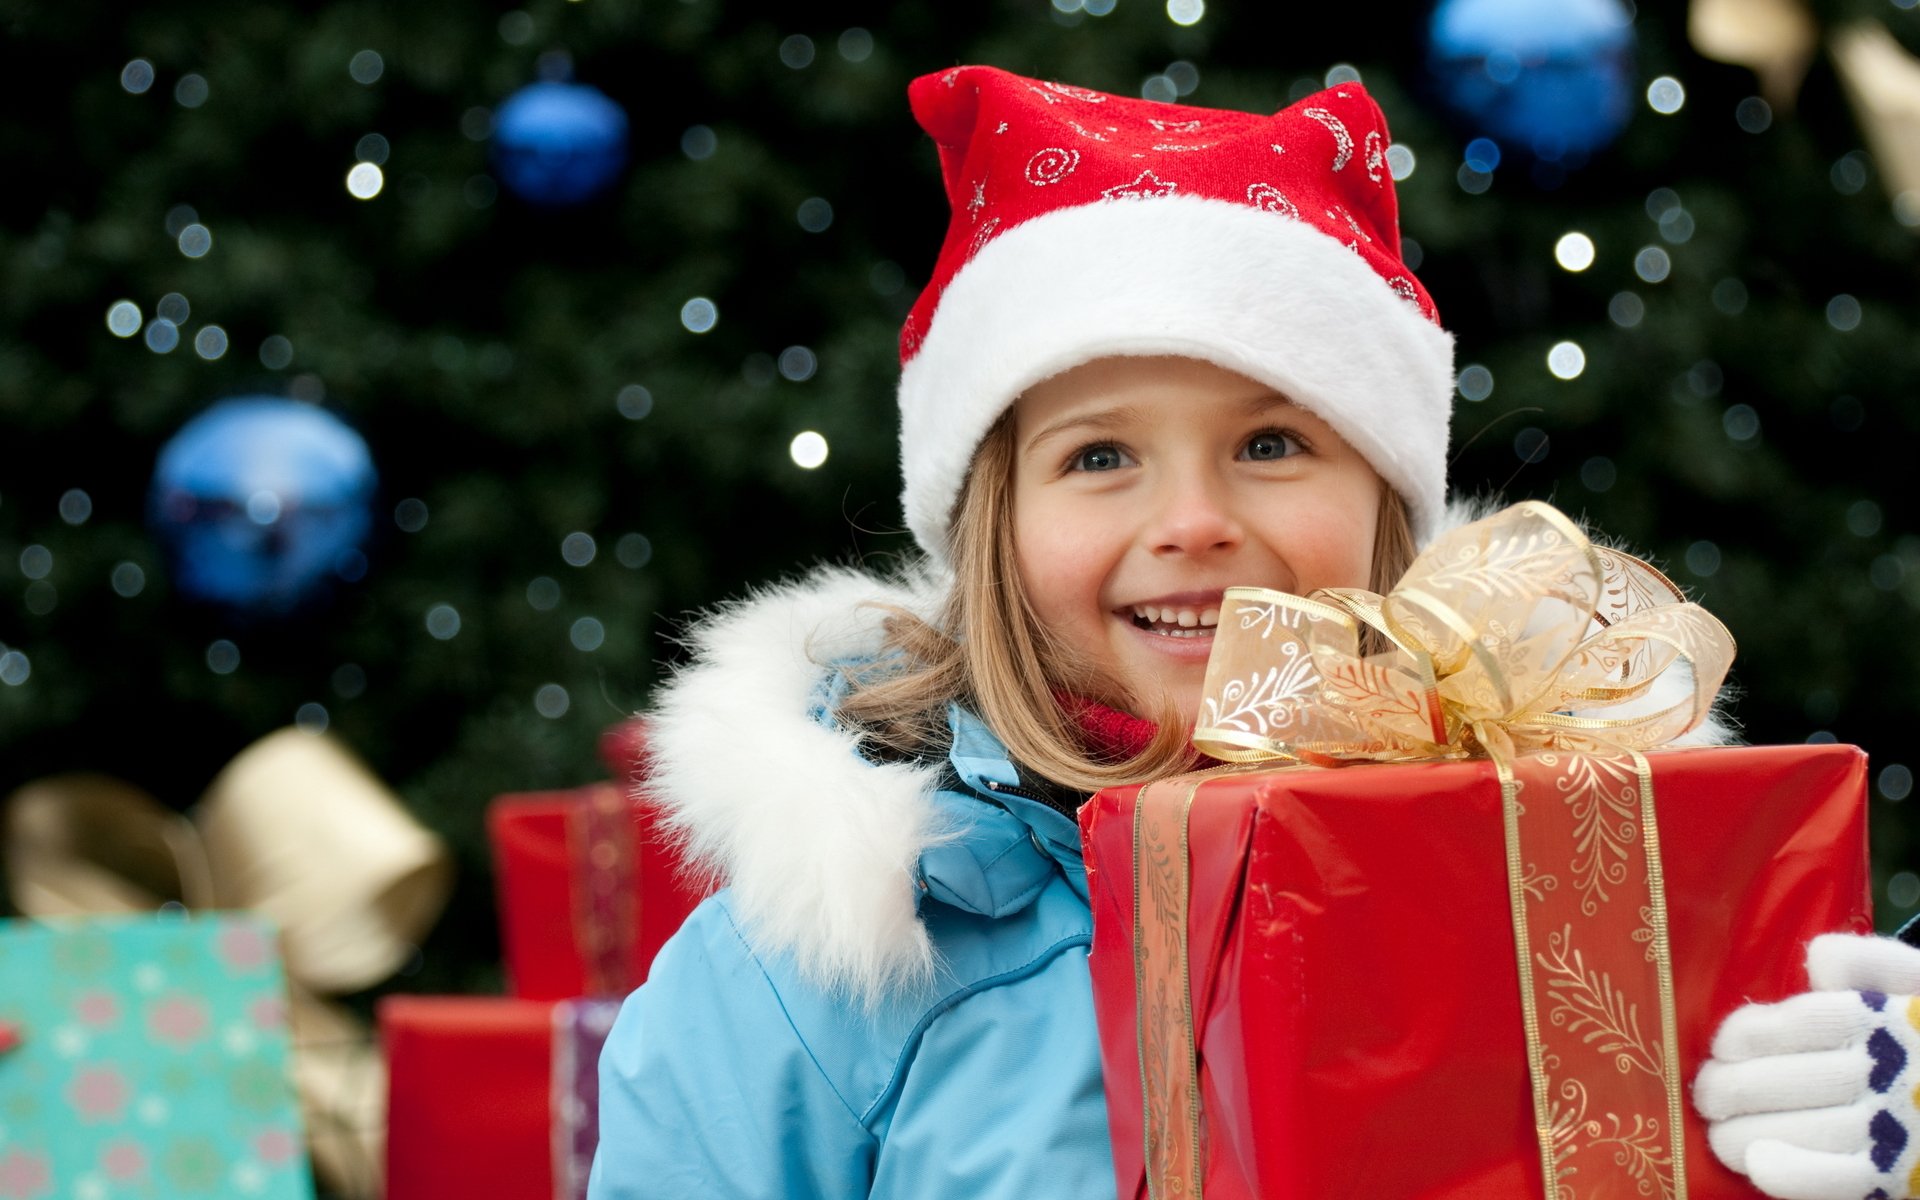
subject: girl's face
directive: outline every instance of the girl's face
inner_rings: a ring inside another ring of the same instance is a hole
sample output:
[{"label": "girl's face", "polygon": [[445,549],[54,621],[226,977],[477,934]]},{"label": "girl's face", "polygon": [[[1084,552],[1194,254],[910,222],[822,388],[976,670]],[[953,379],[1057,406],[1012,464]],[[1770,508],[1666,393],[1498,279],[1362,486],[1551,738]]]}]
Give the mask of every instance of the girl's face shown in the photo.
[{"label": "girl's face", "polygon": [[1366,461],[1324,422],[1262,384],[1209,363],[1175,356],[1096,359],[1030,388],[1014,405],[1013,525],[1020,580],[1041,623],[1108,683],[1102,701],[1150,716],[1165,698],[1189,723],[1195,718],[1223,590],[1250,584],[1302,595],[1317,588],[1368,586],[1382,483]]}]

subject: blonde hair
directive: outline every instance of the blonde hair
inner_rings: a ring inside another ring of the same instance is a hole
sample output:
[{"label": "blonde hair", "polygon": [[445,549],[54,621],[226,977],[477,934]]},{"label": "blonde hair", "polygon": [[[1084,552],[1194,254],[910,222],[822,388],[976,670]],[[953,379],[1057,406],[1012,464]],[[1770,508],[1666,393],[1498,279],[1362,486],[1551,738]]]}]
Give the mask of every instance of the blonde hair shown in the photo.
[{"label": "blonde hair", "polygon": [[[972,706],[1023,769],[1078,792],[1177,773],[1192,764],[1187,728],[1164,698],[1134,697],[1134,704],[1158,708],[1158,733],[1138,755],[1118,760],[1093,758],[1055,693],[1092,697],[1109,688],[1038,620],[1021,585],[1015,553],[1012,512],[1014,439],[1011,413],[1003,415],[981,442],[957,505],[950,539],[956,577],[943,607],[931,620],[889,605],[883,628],[890,653],[857,679],[839,711],[891,752],[922,758],[931,754],[947,737],[946,707],[955,700]],[[1404,503],[1396,492],[1383,484],[1372,559],[1371,588],[1384,592],[1410,565],[1417,551]]]}]

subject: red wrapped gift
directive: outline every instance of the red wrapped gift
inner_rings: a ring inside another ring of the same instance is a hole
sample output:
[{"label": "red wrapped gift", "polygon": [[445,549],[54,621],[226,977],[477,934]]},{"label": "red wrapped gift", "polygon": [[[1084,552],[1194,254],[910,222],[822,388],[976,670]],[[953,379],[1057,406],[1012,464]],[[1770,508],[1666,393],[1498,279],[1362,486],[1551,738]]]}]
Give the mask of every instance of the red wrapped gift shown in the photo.
[{"label": "red wrapped gift", "polygon": [[624,995],[642,982],[653,957],[705,894],[683,875],[659,832],[652,809],[633,800],[625,786],[609,783],[568,791],[500,796],[489,808],[488,821],[499,889],[504,957],[510,990],[519,997],[538,1000]]},{"label": "red wrapped gift", "polygon": [[619,1004],[609,1000],[546,1002],[490,997],[421,997],[400,995],[383,998],[378,1013],[389,1073],[387,1200],[578,1200],[583,1196],[597,1138],[597,1059]]},{"label": "red wrapped gift", "polygon": [[[1490,762],[1441,762],[1331,770],[1300,766],[1201,779],[1185,839],[1190,873],[1188,962],[1207,1197],[1535,1197],[1543,1194],[1503,842],[1501,790]],[[1850,746],[1677,750],[1648,755],[1656,788],[1682,1080],[1692,1081],[1719,1021],[1746,1000],[1775,1000],[1806,988],[1801,947],[1819,932],[1870,930],[1863,754]],[[1141,787],[1104,790],[1081,811],[1095,923],[1092,967],[1120,1195],[1145,1196],[1140,1028],[1136,1021],[1134,814]],[[1685,1116],[1687,1194],[1696,1199],[1759,1195],[1713,1157],[1690,1107]],[[1632,1130],[1616,1131],[1596,1111],[1579,1117],[1602,1122],[1588,1156],[1630,1149]]]}]

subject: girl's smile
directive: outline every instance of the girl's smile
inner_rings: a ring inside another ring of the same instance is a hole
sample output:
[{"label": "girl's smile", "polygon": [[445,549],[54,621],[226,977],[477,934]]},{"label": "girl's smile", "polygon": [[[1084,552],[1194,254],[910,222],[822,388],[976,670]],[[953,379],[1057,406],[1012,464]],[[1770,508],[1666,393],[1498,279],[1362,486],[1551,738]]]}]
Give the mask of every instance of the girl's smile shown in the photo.
[{"label": "girl's smile", "polygon": [[1169,703],[1189,722],[1195,713],[1225,587],[1254,584],[1292,592],[1368,584],[1382,483],[1366,461],[1319,418],[1258,382],[1203,361],[1172,356],[1097,359],[1034,386],[1015,403],[1013,502],[1015,549],[1024,592],[1039,621],[1095,680],[1099,699],[1150,716]]}]

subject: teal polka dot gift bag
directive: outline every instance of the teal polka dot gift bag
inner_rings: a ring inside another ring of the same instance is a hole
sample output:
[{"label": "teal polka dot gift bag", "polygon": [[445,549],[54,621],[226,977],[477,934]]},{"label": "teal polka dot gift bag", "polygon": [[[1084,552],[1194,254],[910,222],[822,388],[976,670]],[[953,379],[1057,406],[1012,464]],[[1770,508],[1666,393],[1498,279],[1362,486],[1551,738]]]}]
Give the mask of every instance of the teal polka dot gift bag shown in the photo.
[{"label": "teal polka dot gift bag", "polygon": [[206,1197],[311,1200],[314,1194],[291,1077],[286,988],[272,927],[253,916],[213,913],[187,917],[126,917],[0,922],[0,1200],[105,1200]]}]

